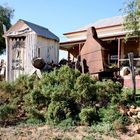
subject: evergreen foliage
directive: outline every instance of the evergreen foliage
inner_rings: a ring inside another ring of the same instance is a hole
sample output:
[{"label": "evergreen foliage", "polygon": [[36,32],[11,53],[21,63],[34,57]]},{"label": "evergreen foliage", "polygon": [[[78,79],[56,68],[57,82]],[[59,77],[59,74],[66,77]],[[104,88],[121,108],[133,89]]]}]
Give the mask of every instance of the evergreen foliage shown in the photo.
[{"label": "evergreen foliage", "polygon": [[2,54],[5,50],[5,41],[3,37],[2,38],[3,34],[3,25],[5,25],[7,30],[10,28],[11,24],[11,19],[13,16],[14,10],[13,9],[9,7],[5,7],[0,5],[0,54]]},{"label": "evergreen foliage", "polygon": [[[16,119],[19,121],[25,121],[28,123],[35,123],[33,124],[41,123],[45,123],[53,125],[57,125],[60,124],[61,126],[65,125],[90,125],[95,124],[99,122],[106,122],[108,123],[120,118],[119,110],[118,112],[117,107],[119,102],[124,103],[130,98],[127,94],[127,91],[121,91],[121,84],[108,80],[98,81],[93,78],[88,74],[82,74],[78,71],[72,69],[67,66],[64,66],[59,69],[53,71],[49,73],[43,73],[42,79],[38,80],[35,75],[31,76],[23,76],[19,77],[16,81],[10,83],[4,82],[0,82],[0,97],[1,95],[0,102],[0,117],[3,117],[3,107],[8,106],[9,108],[4,112],[5,116],[12,113],[14,108],[17,115]],[[11,108],[11,112],[9,111]]]}]

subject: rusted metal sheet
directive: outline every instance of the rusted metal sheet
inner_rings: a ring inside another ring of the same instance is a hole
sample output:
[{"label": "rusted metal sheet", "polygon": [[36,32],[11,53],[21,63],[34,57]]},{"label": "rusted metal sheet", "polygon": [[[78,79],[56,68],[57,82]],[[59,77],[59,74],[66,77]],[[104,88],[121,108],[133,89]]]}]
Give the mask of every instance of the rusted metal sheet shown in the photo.
[{"label": "rusted metal sheet", "polygon": [[92,74],[101,72],[105,70],[104,65],[104,60],[103,56],[104,52],[105,49],[102,47],[103,45],[102,41],[97,37],[97,35],[96,31],[94,27],[92,27],[88,29],[87,34],[87,39],[80,53],[82,54],[80,54],[81,56],[81,60],[86,60],[87,65],[89,69],[89,73]]}]

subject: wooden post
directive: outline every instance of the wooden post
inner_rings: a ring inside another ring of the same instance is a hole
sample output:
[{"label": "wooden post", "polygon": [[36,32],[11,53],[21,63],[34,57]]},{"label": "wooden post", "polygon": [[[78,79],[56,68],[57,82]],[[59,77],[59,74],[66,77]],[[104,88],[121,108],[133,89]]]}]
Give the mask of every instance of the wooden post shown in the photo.
[{"label": "wooden post", "polygon": [[118,40],[118,69],[120,66],[120,51],[121,47],[120,44],[121,46],[121,41],[119,37]]},{"label": "wooden post", "polygon": [[86,73],[84,71],[84,67],[83,60],[81,60],[81,63],[82,73]]},{"label": "wooden post", "polygon": [[3,31],[4,33],[3,37],[5,38],[6,50],[6,69],[5,80],[8,81],[9,79],[9,47],[8,46],[9,38],[5,35],[6,31],[6,27],[3,23],[4,22],[1,22],[3,27]]},{"label": "wooden post", "polygon": [[134,63],[133,64],[134,59],[134,55],[131,51],[131,53],[128,53],[129,63],[131,71],[132,78],[131,76],[132,80],[132,84],[133,86],[132,93],[132,100],[136,101],[136,85],[135,76]]},{"label": "wooden post", "polygon": [[78,48],[79,46],[79,54],[80,56],[81,46],[81,45],[80,42]]},{"label": "wooden post", "polygon": [[6,50],[6,71],[5,80],[8,81],[9,81],[9,48],[8,41],[9,43],[9,38],[5,36]]},{"label": "wooden post", "polygon": [[68,50],[68,63],[70,60],[70,52]]}]

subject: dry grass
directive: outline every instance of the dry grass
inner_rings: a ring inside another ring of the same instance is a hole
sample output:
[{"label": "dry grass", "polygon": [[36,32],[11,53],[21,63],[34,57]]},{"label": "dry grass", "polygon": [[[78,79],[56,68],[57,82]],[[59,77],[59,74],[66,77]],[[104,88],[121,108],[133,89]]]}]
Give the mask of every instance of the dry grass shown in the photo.
[{"label": "dry grass", "polygon": [[15,126],[4,128],[0,128],[0,140],[140,140],[140,134],[136,134],[135,132],[136,126],[129,126],[129,131],[125,134],[123,134],[119,132],[117,133],[118,137],[112,137],[108,135],[103,135],[98,133],[85,131],[86,130],[91,128],[89,127],[83,126],[75,127],[67,129],[56,128],[45,125],[40,126],[22,125],[18,125],[20,126]]}]

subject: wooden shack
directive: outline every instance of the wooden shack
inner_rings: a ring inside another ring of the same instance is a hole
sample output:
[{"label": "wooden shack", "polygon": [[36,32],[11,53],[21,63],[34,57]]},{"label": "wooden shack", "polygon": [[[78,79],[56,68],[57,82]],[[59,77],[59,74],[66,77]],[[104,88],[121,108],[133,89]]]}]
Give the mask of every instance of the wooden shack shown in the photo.
[{"label": "wooden shack", "polygon": [[24,20],[20,20],[10,28],[4,35],[6,42],[6,53],[7,57],[6,76],[6,80],[11,81],[15,80],[19,75],[24,74],[30,74],[30,73],[34,68],[32,64],[32,59],[36,57],[40,57],[44,59],[46,63],[54,61],[52,62],[56,64],[57,64],[59,59],[59,38],[54,34],[46,28],[40,26],[29,22]]}]

